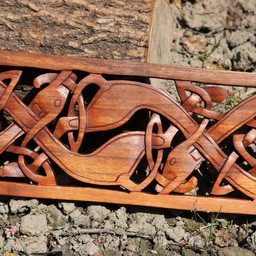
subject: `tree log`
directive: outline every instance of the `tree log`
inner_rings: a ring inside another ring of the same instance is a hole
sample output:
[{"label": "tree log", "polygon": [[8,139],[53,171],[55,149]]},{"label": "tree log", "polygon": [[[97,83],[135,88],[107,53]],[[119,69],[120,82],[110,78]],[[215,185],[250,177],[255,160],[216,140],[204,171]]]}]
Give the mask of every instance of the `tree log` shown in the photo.
[{"label": "tree log", "polygon": [[107,59],[126,59],[138,61],[146,61],[147,57],[150,25],[154,0],[142,0],[138,1],[124,0],[46,0],[39,1],[35,0],[6,0],[0,2],[0,50],[29,51],[64,55],[68,54]]}]

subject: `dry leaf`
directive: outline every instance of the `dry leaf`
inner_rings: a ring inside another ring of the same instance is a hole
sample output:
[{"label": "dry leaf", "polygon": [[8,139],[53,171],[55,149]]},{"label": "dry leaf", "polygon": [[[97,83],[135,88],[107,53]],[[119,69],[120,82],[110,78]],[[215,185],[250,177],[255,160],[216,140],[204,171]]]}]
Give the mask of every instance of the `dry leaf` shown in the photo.
[{"label": "dry leaf", "polygon": [[184,37],[182,39],[184,46],[185,50],[192,54],[196,54],[201,53],[206,51],[206,47],[208,43],[204,36],[198,35],[194,36],[190,35],[184,35]]},{"label": "dry leaf", "polygon": [[8,252],[7,250],[4,254],[4,256],[18,256],[16,254]]},{"label": "dry leaf", "polygon": [[171,4],[172,2],[178,9],[182,9],[182,1],[180,0],[171,0]]}]

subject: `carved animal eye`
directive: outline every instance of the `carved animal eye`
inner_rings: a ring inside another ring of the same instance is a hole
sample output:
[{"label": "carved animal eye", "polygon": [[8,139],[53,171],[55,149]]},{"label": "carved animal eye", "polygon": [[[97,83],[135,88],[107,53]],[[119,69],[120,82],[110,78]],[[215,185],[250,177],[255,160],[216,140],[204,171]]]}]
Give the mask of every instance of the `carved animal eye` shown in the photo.
[{"label": "carved animal eye", "polygon": [[54,106],[57,107],[59,107],[61,105],[61,101],[62,100],[58,99],[54,102]]},{"label": "carved animal eye", "polygon": [[171,158],[169,161],[169,165],[174,165],[176,162],[176,158]]}]

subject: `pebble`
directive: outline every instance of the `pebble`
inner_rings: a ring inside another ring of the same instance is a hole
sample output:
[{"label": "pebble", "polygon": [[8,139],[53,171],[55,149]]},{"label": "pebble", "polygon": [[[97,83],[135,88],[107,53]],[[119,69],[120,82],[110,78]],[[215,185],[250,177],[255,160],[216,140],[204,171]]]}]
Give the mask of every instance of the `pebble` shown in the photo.
[{"label": "pebble", "polygon": [[44,234],[49,230],[47,223],[47,219],[45,214],[29,214],[22,217],[21,216],[20,231],[23,235],[24,234],[28,235],[37,236]]},{"label": "pebble", "polygon": [[181,242],[184,238],[186,233],[183,227],[181,226],[177,226],[173,228],[169,228],[165,231],[167,238],[168,238],[176,242]]},{"label": "pebble", "polygon": [[253,252],[246,249],[241,248],[237,247],[229,247],[225,248],[221,248],[218,252],[218,256],[255,256],[255,254]]}]

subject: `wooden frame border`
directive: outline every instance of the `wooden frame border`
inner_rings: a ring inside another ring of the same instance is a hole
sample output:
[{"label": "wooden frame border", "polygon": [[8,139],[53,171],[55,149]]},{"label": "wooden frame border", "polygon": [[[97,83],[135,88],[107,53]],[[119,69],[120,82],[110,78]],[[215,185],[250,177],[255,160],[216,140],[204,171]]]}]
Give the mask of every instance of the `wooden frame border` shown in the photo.
[{"label": "wooden frame border", "polygon": [[[139,63],[124,61],[90,59],[82,57],[70,56],[55,56],[33,53],[0,51],[0,65],[8,67],[35,68],[57,71],[62,71],[58,77],[52,78],[52,82],[56,78],[57,82],[56,88],[66,81],[68,88],[74,89],[72,74],[72,70],[83,71],[89,73],[88,81],[96,81],[104,89],[107,83],[103,81],[101,75],[103,74],[123,76],[133,76],[176,80],[181,82],[181,86],[188,86],[187,82],[193,82],[222,85],[248,87],[256,87],[256,73],[213,70],[185,67],[181,67],[144,63]],[[0,194],[10,196],[32,197],[65,200],[74,200],[135,205],[169,208],[174,209],[247,214],[256,214],[256,206],[255,199],[243,199],[212,195],[210,198],[206,196],[195,196],[158,193],[160,194],[148,194],[139,190],[127,181],[127,177],[120,177],[120,182],[129,185],[130,191],[113,190],[104,188],[64,186],[58,186],[48,178],[44,186],[44,178],[37,180],[39,185],[5,181],[0,181]],[[196,144],[196,148],[200,153],[204,152],[202,138],[213,148],[210,149],[217,153],[218,157],[224,156],[217,146],[217,141],[221,139],[216,135],[219,128],[214,132],[212,128],[208,129],[209,133],[213,134],[217,138],[215,142],[208,133],[204,132],[208,122],[203,121],[200,125],[194,123],[193,134],[186,130],[187,143]],[[37,119],[31,107],[22,106],[27,111],[31,129],[29,126],[20,128],[12,126],[7,134],[18,133],[11,139],[11,143],[22,134],[31,131],[36,124]],[[223,172],[218,179],[228,177],[232,185],[236,185],[237,180],[232,180],[236,175],[229,170],[235,162],[238,156],[232,154],[224,159],[218,171]],[[11,112],[11,101],[16,104],[13,111],[20,111],[18,99],[9,95],[2,93],[6,98],[3,106],[8,108]],[[153,130],[153,125],[157,124],[160,131],[161,127],[159,116],[153,116],[147,130]],[[35,133],[36,141],[42,143],[48,131]],[[250,187],[254,186],[254,175],[243,173],[244,177],[248,178]],[[255,122],[255,115],[251,109],[252,114],[247,119],[240,122],[246,125],[248,120]],[[245,136],[240,135],[236,137],[237,147],[242,150],[240,143]],[[141,93],[142,84],[131,83],[131,86],[138,87],[137,93]],[[26,154],[21,149],[13,148],[11,152],[19,154]],[[130,133],[129,136],[134,135],[139,141],[143,133]],[[214,187],[217,195],[226,192],[218,187]],[[170,181],[166,178],[158,177],[162,184],[166,184]],[[128,138],[124,138],[120,136],[116,139],[124,139],[124,144],[129,142]],[[163,138],[167,138],[173,131],[168,134],[160,134]],[[156,172],[153,162],[151,158],[152,172]],[[241,188],[241,192],[246,192],[246,188],[242,188],[242,184],[238,184]],[[249,196],[254,194],[255,189],[253,187],[251,193],[245,194]],[[150,135],[157,140],[157,134],[153,134],[151,131]],[[146,143],[152,145],[147,136]],[[253,107],[254,98],[249,102]],[[58,96],[53,89],[53,97]],[[209,203],[209,199],[214,201],[214,204]],[[184,112],[184,116],[189,116],[189,114]],[[156,143],[155,147],[162,149]],[[21,146],[25,149],[26,143]],[[56,108],[60,106],[55,102]],[[178,192],[183,191],[179,187]],[[95,184],[100,185],[96,180]],[[9,88],[3,84],[4,88]],[[22,121],[18,124],[22,126]],[[51,155],[49,151],[46,155]],[[39,159],[43,162],[47,160]],[[228,192],[230,187],[226,187]],[[238,174],[237,179],[241,178]],[[110,143],[116,143],[112,140]],[[40,129],[44,129],[43,125]],[[10,147],[9,143],[6,147]],[[33,153],[36,157],[40,157]],[[246,107],[241,106],[246,110]]]}]

